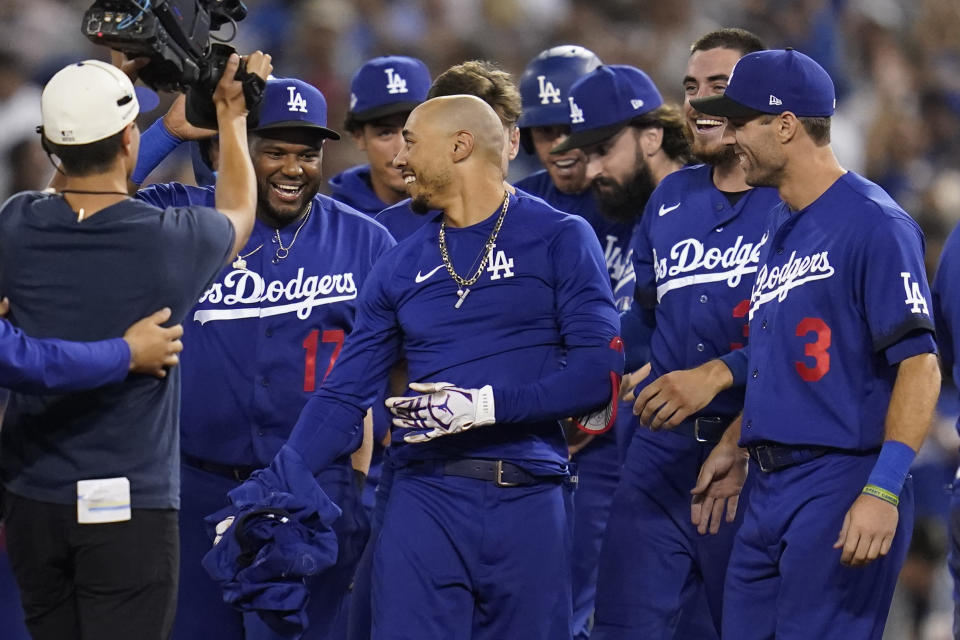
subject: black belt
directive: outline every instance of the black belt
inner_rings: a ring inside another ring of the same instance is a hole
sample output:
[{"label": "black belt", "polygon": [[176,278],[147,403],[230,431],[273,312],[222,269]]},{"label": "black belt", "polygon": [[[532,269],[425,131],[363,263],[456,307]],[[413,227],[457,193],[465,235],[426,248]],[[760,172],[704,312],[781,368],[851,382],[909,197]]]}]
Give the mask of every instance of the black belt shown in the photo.
[{"label": "black belt", "polygon": [[719,442],[731,421],[730,419],[712,416],[701,416],[701,417],[686,420],[671,430],[675,433],[693,438],[699,442],[710,443],[714,444]]},{"label": "black belt", "polygon": [[760,444],[748,447],[749,455],[759,466],[762,472],[771,472],[815,459],[829,453],[832,449],[825,447],[801,447],[771,444]]},{"label": "black belt", "polygon": [[[476,459],[455,459],[457,460],[436,461],[436,468],[440,469],[444,475],[449,475],[493,482],[500,487],[528,486],[542,482],[550,482],[561,483],[566,479],[567,475],[534,475],[521,467],[512,463],[500,460]],[[411,464],[412,469],[421,466],[427,467],[431,461],[423,461]]]},{"label": "black belt", "polygon": [[192,467],[241,482],[245,481],[255,471],[262,467],[256,466],[240,466],[227,465],[204,460],[185,453],[181,453],[181,461]]}]

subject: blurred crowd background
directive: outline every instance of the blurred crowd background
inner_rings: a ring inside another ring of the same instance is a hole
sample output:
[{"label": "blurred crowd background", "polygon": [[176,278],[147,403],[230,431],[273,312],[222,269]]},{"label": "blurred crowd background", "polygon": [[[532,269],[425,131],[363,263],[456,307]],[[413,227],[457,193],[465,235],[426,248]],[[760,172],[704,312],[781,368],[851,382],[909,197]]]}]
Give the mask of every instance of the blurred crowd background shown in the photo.
[{"label": "blurred crowd background", "polygon": [[[258,48],[273,54],[276,75],[295,75],[318,86],[328,99],[330,127],[342,130],[352,73],[366,60],[377,55],[404,54],[422,58],[435,76],[453,64],[475,58],[490,59],[518,77],[529,60],[541,50],[557,44],[576,43],[595,51],[606,63],[632,64],[648,71],[667,100],[682,101],[681,83],[690,44],[700,35],[720,26],[739,26],[755,32],[772,48],[791,46],[812,56],[832,74],[839,96],[832,141],[842,164],[880,184],[918,220],[926,232],[928,268],[932,277],[943,241],[960,219],[960,0],[246,0],[250,15],[241,23],[234,43],[242,53]],[[0,14],[0,196],[45,186],[52,171],[33,130],[39,122],[39,91],[48,78],[67,62],[93,57],[107,59],[107,50],[91,45],[80,33],[81,15],[93,0],[2,0]],[[957,467],[956,390],[946,383],[936,426],[913,471],[918,490],[918,527],[885,637],[898,640],[951,638],[951,585],[946,570],[948,486]],[[328,177],[363,160],[347,138],[325,147],[324,173]],[[151,176],[151,181],[193,181],[188,153],[175,155]],[[512,169],[511,180],[537,169],[536,159],[522,154]],[[169,96],[156,111],[140,116],[142,129],[164,113]]]}]

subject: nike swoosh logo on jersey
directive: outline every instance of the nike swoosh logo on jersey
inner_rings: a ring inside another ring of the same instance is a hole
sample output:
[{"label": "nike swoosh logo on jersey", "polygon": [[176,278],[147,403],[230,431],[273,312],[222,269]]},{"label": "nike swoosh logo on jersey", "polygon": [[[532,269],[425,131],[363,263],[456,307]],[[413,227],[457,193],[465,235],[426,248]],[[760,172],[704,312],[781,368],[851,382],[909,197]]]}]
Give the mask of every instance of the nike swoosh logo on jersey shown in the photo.
[{"label": "nike swoosh logo on jersey", "polygon": [[675,204],[675,205],[668,207],[662,204],[661,205],[658,212],[658,216],[663,216],[677,209],[681,205],[681,201]]},{"label": "nike swoosh logo on jersey", "polygon": [[418,273],[415,279],[416,283],[422,283],[428,279],[440,269],[443,268],[443,265],[439,265],[430,271],[424,276],[418,269]]}]

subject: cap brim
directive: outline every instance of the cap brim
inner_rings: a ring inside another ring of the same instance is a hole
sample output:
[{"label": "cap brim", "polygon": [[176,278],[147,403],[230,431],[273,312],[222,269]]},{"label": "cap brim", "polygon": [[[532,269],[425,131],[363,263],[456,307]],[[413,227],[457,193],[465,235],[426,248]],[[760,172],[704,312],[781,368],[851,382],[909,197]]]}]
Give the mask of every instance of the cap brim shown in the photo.
[{"label": "cap brim", "polygon": [[702,114],[719,116],[729,118],[735,118],[752,117],[766,113],[752,108],[733,100],[723,94],[700,99],[696,99],[690,100],[691,107]]},{"label": "cap brim", "polygon": [[596,128],[573,132],[562,142],[550,150],[551,154],[563,153],[572,149],[578,149],[594,145],[604,141],[614,136],[626,126],[630,121],[628,120],[623,122]]},{"label": "cap brim", "polygon": [[348,114],[350,118],[358,122],[367,122],[385,117],[403,113],[409,113],[421,103],[419,102],[399,102],[377,106],[364,111],[352,112]]},{"label": "cap brim", "polygon": [[291,120],[272,123],[268,125],[254,127],[251,131],[255,133],[277,129],[304,129],[313,131],[322,137],[334,140],[341,140],[340,134],[331,129],[299,120]]}]

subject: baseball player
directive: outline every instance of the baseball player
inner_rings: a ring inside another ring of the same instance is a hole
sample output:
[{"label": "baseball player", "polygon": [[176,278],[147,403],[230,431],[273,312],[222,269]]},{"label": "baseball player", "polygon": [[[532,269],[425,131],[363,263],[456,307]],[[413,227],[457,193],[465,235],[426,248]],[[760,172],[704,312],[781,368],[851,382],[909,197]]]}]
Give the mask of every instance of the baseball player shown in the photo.
[{"label": "baseball player", "polygon": [[[396,159],[418,211],[443,210],[381,259],[361,294],[358,322],[327,382],[307,404],[291,437],[270,469],[276,477],[295,465],[322,466],[357,437],[355,424],[375,387],[402,352],[406,357],[413,396],[387,400],[395,415],[392,450],[397,465],[374,562],[373,638],[570,638],[569,541],[562,484],[567,472],[567,451],[557,418],[581,413],[610,401],[610,374],[620,368],[618,325],[603,258],[590,228],[582,219],[557,212],[537,198],[505,191],[502,172],[503,126],[495,111],[477,97],[457,95],[429,100],[412,111],[404,129],[405,146]],[[265,483],[268,476],[257,474],[247,484]]]},{"label": "baseball player", "polygon": [[[139,104],[129,78],[114,66],[93,60],[72,64],[59,71],[46,86],[41,101],[43,145],[63,164],[52,184],[55,192],[24,192],[6,202],[0,220],[1,289],[10,296],[13,317],[28,334],[86,340],[104,339],[161,302],[169,302],[172,320],[179,321],[233,252],[245,243],[253,224],[256,197],[254,175],[246,145],[246,105],[241,82],[235,80],[240,58],[231,55],[214,94],[222,151],[217,210],[198,206],[160,209],[128,198],[126,188],[137,158]],[[180,367],[175,367],[164,381],[137,375],[88,393],[38,396],[11,394],[0,438],[0,472],[4,485],[4,516],[11,563],[20,588],[27,626],[34,638],[167,638],[173,621],[177,581],[179,482],[177,474]],[[257,52],[247,58],[247,71],[263,78],[271,71],[270,57]]]},{"label": "baseball player", "polygon": [[350,106],[344,126],[359,150],[366,155],[368,163],[344,171],[328,180],[332,190],[331,197],[371,216],[408,197],[399,170],[391,164],[403,144],[401,132],[404,123],[411,110],[426,99],[431,80],[427,66],[418,59],[405,56],[385,56],[368,60],[354,75],[351,82]]},{"label": "baseball player", "polygon": [[[488,61],[470,60],[450,68],[437,77],[428,91],[428,98],[456,95],[472,95],[480,98],[492,107],[501,119],[504,131],[505,141],[502,157],[502,169],[505,178],[508,171],[508,164],[519,154],[520,134],[517,124],[522,109],[521,98],[510,74]],[[418,214],[411,209],[410,200],[403,200],[381,212],[376,219],[386,227],[399,243],[419,228],[429,217]],[[507,185],[512,192],[513,187]]]},{"label": "baseball player", "polygon": [[[257,128],[252,131],[250,152],[258,182],[257,220],[250,238],[199,299],[185,325],[184,341],[191,346],[182,365],[185,389],[182,406],[182,576],[176,628],[177,638],[235,637],[270,638],[274,634],[257,615],[240,615],[222,602],[220,592],[199,563],[211,545],[202,518],[223,506],[223,495],[271,460],[286,439],[302,406],[332,369],[354,324],[357,295],[377,258],[394,243],[384,228],[344,204],[318,194],[323,143],[340,135],[326,127],[326,101],[318,89],[295,78],[271,78],[267,83]],[[312,583],[306,638],[342,638],[345,621],[345,596],[369,528],[347,455],[320,471],[318,483],[343,512],[335,526],[339,548],[337,564]],[[216,190],[173,184],[151,186],[137,193],[144,201],[173,206],[213,201]]]},{"label": "baseball player", "polygon": [[[941,366],[944,373],[951,376],[954,381],[960,380],[960,355],[957,350],[960,345],[960,306],[958,306],[955,293],[960,285],[960,266],[957,261],[960,253],[960,227],[956,227],[950,234],[944,245],[932,287],[932,298],[938,345],[940,349]],[[950,516],[949,527],[951,542],[948,558],[949,568],[954,584],[954,601],[955,605],[954,626],[954,638],[960,638],[960,472],[954,481],[950,501]]]},{"label": "baseball player", "polygon": [[[667,174],[652,193],[634,233],[632,247],[637,302],[627,316],[653,327],[651,336],[637,339],[649,344],[650,380],[703,362],[741,346],[745,339],[746,306],[767,212],[778,199],[775,189],[750,190],[734,157],[720,141],[723,122],[702,116],[689,105],[690,98],[722,92],[735,61],[744,53],[763,48],[755,36],[741,30],[726,29],[708,34],[693,44],[684,83],[684,116],[692,137],[694,154],[705,163]],[[601,556],[596,618],[592,638],[719,638],[724,574],[734,529],[728,526],[717,536],[704,537],[690,521],[690,489],[694,487],[702,464],[742,405],[742,396],[730,391],[705,410],[671,431],[634,430],[614,499]],[[609,152],[611,165],[637,155],[630,149]],[[581,90],[585,100],[596,92],[574,87],[575,103]],[[703,260],[706,254],[730,255],[727,260]],[[643,346],[627,337],[628,353]],[[588,123],[590,112],[581,107]]]},{"label": "baseball player", "polygon": [[[909,467],[929,428],[940,384],[923,258],[924,238],[917,224],[881,188],[838,165],[829,143],[830,120],[835,106],[834,86],[827,72],[809,57],[790,49],[750,53],[737,61],[724,94],[691,101],[698,112],[727,117],[726,137],[731,139],[749,185],[776,187],[783,202],[771,212],[750,299],[750,343],[730,369],[734,381],[747,383],[739,443],[750,451],[752,480],[747,509],[732,550],[724,591],[723,636],[733,638],[880,638],[898,574],[909,543],[913,517]],[[669,403],[653,412],[673,412]]]},{"label": "baseball player", "polygon": [[[628,254],[628,246],[633,226],[632,222],[614,221],[600,213],[587,177],[587,156],[578,148],[559,154],[550,154],[550,150],[570,134],[570,88],[574,82],[603,64],[594,53],[577,45],[562,45],[543,51],[531,61],[521,77],[520,88],[523,110],[519,123],[522,144],[528,152],[535,153],[545,168],[515,184],[517,188],[541,198],[558,210],[579,215],[589,222],[595,232],[603,250],[616,303],[621,310],[627,307],[632,299],[632,270]],[[616,435],[631,427],[633,417],[628,404],[619,409],[615,429],[599,436],[567,427],[567,439],[578,481],[572,509],[573,540],[572,565],[573,619],[575,638],[587,638],[593,613],[599,551],[620,466]]]}]

